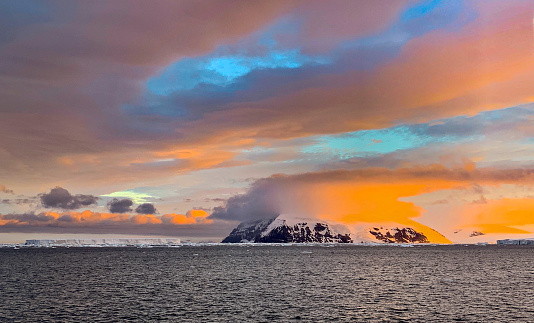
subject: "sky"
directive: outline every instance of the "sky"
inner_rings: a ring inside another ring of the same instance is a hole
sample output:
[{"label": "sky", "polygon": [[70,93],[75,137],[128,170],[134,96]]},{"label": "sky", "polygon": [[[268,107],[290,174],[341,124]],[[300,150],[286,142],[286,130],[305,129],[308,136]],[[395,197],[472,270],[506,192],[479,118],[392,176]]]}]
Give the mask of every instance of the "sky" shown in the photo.
[{"label": "sky", "polygon": [[112,1],[21,0],[0,2],[0,243],[47,236],[177,236],[194,240],[219,241],[240,222],[277,216],[310,218],[348,225],[386,223],[440,232],[449,241],[457,241],[456,233],[482,232],[488,237],[534,237],[534,0],[334,0],[232,1],[118,0]]}]

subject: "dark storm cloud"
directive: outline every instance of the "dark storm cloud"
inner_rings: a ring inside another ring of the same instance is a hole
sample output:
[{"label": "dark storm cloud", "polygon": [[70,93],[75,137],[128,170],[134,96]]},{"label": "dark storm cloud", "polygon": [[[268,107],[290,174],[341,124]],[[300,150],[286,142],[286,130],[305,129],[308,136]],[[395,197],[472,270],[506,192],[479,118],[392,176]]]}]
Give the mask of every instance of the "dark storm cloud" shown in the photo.
[{"label": "dark storm cloud", "polygon": [[155,214],[157,211],[154,205],[150,203],[144,203],[140,205],[139,204],[135,210],[136,213],[141,214]]},{"label": "dark storm cloud", "polygon": [[132,211],[131,206],[133,205],[133,201],[130,199],[121,199],[121,200],[114,198],[114,199],[109,202],[108,202],[107,206],[110,212],[113,213],[125,213],[131,211]]},{"label": "dark storm cloud", "polygon": [[86,206],[92,205],[97,203],[98,197],[91,195],[82,195],[84,194],[71,195],[68,190],[61,187],[56,187],[51,189],[50,193],[43,193],[39,195],[42,203],[43,207],[48,208],[58,208],[71,210]]}]

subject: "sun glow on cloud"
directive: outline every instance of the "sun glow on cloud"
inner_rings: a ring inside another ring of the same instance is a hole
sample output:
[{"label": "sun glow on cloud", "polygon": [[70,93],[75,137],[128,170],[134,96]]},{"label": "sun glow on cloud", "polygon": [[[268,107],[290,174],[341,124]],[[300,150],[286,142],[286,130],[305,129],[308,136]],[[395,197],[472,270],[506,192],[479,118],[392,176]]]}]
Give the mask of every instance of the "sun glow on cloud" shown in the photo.
[{"label": "sun glow on cloud", "polygon": [[129,198],[135,203],[139,204],[150,201],[158,197],[144,193],[140,193],[136,192],[133,190],[126,190],[124,191],[119,191],[108,194],[102,195],[100,195],[104,197],[125,198]]},{"label": "sun glow on cloud", "polygon": [[163,226],[184,225],[200,225],[211,224],[213,221],[207,218],[209,214],[201,210],[191,210],[184,214],[165,214],[160,216],[152,214],[139,214],[133,215],[118,213],[103,213],[86,210],[81,212],[72,211],[66,212],[45,212],[38,214],[0,214],[0,226],[26,226],[41,227],[50,226],[69,227],[108,226],[112,225],[148,226],[159,225]]},{"label": "sun glow on cloud", "polygon": [[466,226],[479,227],[484,233],[530,233],[534,228],[534,198],[502,198],[504,199],[489,200],[481,204],[474,204],[468,205],[463,208],[461,218]]},{"label": "sun glow on cloud", "polygon": [[356,184],[347,184],[331,183],[315,185],[313,188],[299,187],[290,192],[284,191],[288,198],[279,197],[285,201],[283,213],[291,214],[314,215],[318,218],[345,224],[349,226],[362,223],[367,223],[399,226],[409,226],[425,234],[432,242],[441,243],[450,243],[450,241],[428,227],[417,222],[412,219],[420,217],[424,210],[413,203],[400,201],[399,198],[413,196],[426,192],[455,187],[457,183],[439,180],[430,180],[416,181],[406,181],[400,184],[375,182]]}]

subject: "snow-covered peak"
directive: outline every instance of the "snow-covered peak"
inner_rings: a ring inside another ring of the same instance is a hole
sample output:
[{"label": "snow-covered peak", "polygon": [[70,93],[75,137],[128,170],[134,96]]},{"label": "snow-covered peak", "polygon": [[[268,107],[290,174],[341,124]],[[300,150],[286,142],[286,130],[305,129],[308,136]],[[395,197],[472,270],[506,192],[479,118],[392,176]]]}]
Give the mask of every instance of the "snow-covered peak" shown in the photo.
[{"label": "snow-covered peak", "polygon": [[292,216],[284,214],[274,218],[241,223],[222,241],[226,243],[253,242],[272,243],[286,243],[290,242],[303,243],[328,243],[332,242],[337,243],[430,243],[435,242],[422,232],[414,228],[401,225],[397,223],[373,223],[361,222],[349,224],[345,224],[334,222],[327,222],[313,218]]},{"label": "snow-covered peak", "polygon": [[289,242],[304,243],[348,243],[353,241],[348,233],[342,234],[335,232],[325,223],[317,222],[317,220],[309,219],[304,220],[292,218],[288,220],[284,218],[278,217],[266,220],[260,220],[252,222],[242,223],[230,233],[231,234],[222,241],[228,243],[250,242],[273,243],[285,243]]}]

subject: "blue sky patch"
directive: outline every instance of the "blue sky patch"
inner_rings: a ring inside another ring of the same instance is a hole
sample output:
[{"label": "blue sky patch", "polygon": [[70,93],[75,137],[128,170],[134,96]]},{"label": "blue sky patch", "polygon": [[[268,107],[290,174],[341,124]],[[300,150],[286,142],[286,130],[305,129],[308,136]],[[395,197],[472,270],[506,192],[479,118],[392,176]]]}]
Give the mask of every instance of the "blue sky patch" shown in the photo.
[{"label": "blue sky patch", "polygon": [[147,83],[148,89],[153,93],[160,95],[168,95],[174,92],[182,90],[189,90],[200,84],[211,84],[219,86],[225,86],[232,83],[237,79],[250,73],[255,70],[268,69],[292,69],[301,67],[306,64],[325,64],[329,62],[326,59],[317,57],[312,57],[301,54],[299,50],[293,49],[294,50],[274,51],[270,51],[263,56],[233,55],[226,55],[222,56],[214,55],[195,58],[191,58],[183,59],[169,66],[160,74],[149,79]]},{"label": "blue sky patch", "polygon": [[344,158],[363,157],[373,155],[390,153],[396,151],[416,148],[424,146],[432,142],[452,142],[459,139],[455,136],[431,137],[423,134],[419,134],[413,131],[407,126],[400,126],[391,128],[371,130],[367,130],[352,132],[340,135],[330,135],[318,137],[316,144],[303,147],[301,151],[304,153],[328,152]]}]

